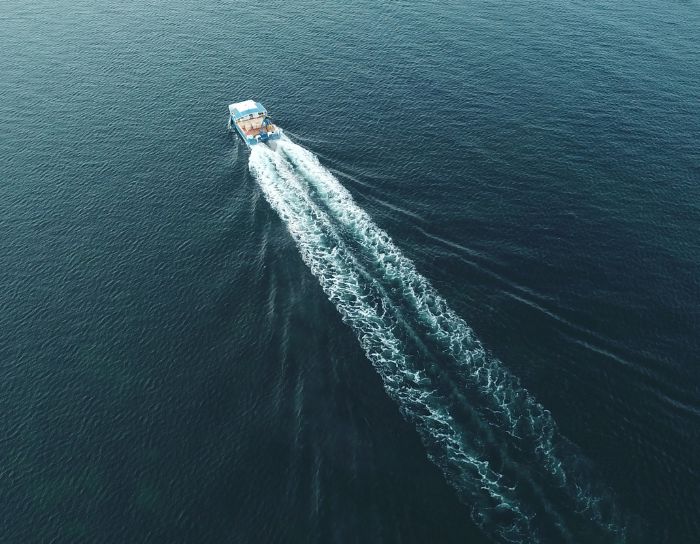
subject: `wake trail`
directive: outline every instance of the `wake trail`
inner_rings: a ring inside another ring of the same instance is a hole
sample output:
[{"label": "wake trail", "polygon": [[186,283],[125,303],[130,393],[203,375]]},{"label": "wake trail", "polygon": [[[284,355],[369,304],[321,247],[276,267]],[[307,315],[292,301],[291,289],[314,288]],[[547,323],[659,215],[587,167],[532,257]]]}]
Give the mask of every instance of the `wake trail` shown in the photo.
[{"label": "wake trail", "polygon": [[471,330],[389,238],[356,203],[334,175],[325,168],[311,152],[284,137],[274,151],[261,144],[252,148],[249,166],[266,199],[282,219],[300,251],[301,256],[345,321],[354,331],[364,351],[380,375],[387,393],[396,401],[405,417],[415,423],[431,460],[439,466],[464,503],[471,508],[472,519],[489,535],[505,542],[575,542],[573,535],[601,533],[599,542],[618,542],[625,539],[611,500],[581,465],[581,456],[558,434],[552,417],[499,361],[489,356]]}]

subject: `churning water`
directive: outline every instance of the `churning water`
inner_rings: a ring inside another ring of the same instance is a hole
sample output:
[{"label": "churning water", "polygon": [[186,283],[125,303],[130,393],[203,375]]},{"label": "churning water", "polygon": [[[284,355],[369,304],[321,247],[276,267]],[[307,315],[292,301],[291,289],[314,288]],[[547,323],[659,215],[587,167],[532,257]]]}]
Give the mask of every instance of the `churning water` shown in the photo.
[{"label": "churning water", "polygon": [[488,533],[514,542],[540,542],[540,534],[549,541],[574,542],[595,537],[585,525],[601,526],[599,542],[606,541],[610,530],[619,542],[623,531],[610,516],[614,508],[607,497],[598,496],[589,474],[575,474],[576,464],[562,463],[562,449],[552,417],[497,360],[487,354],[466,323],[458,316],[390,239],[355,202],[336,177],[323,167],[312,153],[284,137],[274,151],[263,144],[253,147],[249,165],[270,204],[282,218],[300,250],[303,259],[321,283],[322,288],[355,333],[366,354],[381,376],[387,393],[398,403],[403,414],[416,424],[431,457],[470,508],[474,521]]}]

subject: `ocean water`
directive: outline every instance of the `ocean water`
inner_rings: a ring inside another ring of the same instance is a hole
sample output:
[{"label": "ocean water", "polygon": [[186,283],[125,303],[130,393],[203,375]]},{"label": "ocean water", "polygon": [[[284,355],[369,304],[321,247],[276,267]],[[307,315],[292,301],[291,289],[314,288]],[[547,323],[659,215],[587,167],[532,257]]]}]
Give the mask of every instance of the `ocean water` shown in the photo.
[{"label": "ocean water", "polygon": [[[700,541],[700,49],[698,1],[370,2],[299,0],[259,2],[5,2],[0,8],[0,541],[11,543],[411,542],[674,543]],[[227,103],[251,98],[262,101],[287,135],[274,151],[262,145],[250,150],[226,129]]]}]

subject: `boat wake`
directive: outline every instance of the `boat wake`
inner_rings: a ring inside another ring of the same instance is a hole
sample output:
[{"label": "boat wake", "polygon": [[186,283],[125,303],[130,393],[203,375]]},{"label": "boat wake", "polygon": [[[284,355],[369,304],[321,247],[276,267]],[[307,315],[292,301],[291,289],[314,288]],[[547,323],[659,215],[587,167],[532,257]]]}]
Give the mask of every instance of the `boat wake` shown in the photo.
[{"label": "boat wake", "polygon": [[270,204],[282,218],[305,261],[346,323],[353,329],[363,349],[381,377],[387,394],[397,402],[403,415],[415,424],[429,455],[471,511],[472,519],[485,533],[501,542],[624,542],[625,529],[604,486],[596,482],[585,462],[572,445],[560,436],[549,412],[545,410],[504,366],[486,352],[464,320],[459,317],[391,240],[354,201],[350,194],[311,152],[282,136],[274,150],[260,144],[252,147],[249,167]]}]

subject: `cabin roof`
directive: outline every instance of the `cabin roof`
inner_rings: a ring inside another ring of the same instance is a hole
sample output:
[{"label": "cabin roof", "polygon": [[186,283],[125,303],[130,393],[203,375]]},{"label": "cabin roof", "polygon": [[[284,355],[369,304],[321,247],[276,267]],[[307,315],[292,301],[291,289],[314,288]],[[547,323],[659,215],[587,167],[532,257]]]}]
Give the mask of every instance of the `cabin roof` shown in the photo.
[{"label": "cabin roof", "polygon": [[256,113],[266,113],[265,108],[258,102],[251,100],[235,103],[229,105],[229,109],[231,114],[234,118],[239,118],[248,115]]}]

